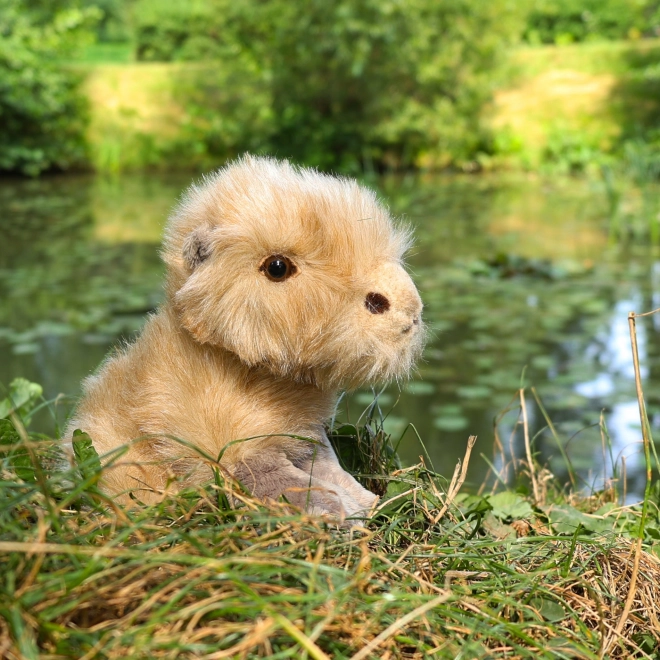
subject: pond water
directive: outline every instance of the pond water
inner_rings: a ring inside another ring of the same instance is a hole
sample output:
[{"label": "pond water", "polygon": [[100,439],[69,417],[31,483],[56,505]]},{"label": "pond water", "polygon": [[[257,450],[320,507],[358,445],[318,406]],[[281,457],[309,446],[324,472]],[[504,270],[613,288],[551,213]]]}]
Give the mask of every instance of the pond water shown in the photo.
[{"label": "pond water", "polygon": [[[490,460],[498,471],[524,451],[518,390],[525,383],[530,432],[539,461],[565,480],[568,467],[557,446],[558,437],[584,488],[598,487],[625,461],[628,497],[635,497],[643,486],[641,440],[626,314],[660,307],[660,254],[650,246],[618,247],[608,236],[608,198],[598,181],[563,179],[550,181],[525,175],[463,176],[417,175],[370,180],[397,213],[414,225],[417,241],[408,261],[425,303],[425,318],[433,331],[423,360],[409,384],[388,387],[379,397],[388,430],[395,435],[404,464],[416,462],[421,456],[449,478],[470,434],[479,436],[468,470],[469,488],[477,488],[487,476]],[[93,372],[111,347],[139,330],[147,313],[161,301],[162,268],[157,251],[168,210],[193,177],[188,172],[110,178],[63,176],[36,180],[0,179],[0,383],[6,384],[19,375],[40,383],[53,405],[35,420],[36,429],[53,434],[62,425],[78,393],[81,378]],[[645,390],[651,414],[660,417],[660,317],[654,316],[638,323]],[[342,401],[339,414],[355,420],[373,397],[373,392],[356,392]],[[558,433],[556,439],[529,391],[533,385]],[[503,451],[493,459],[494,422]]]}]

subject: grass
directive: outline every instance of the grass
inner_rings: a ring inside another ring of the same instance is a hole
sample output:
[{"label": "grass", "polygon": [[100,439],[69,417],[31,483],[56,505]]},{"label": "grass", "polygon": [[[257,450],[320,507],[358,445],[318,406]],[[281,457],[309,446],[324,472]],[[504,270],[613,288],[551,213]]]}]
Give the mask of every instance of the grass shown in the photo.
[{"label": "grass", "polygon": [[170,63],[114,62],[76,65],[85,75],[83,91],[89,102],[90,119],[86,137],[92,166],[97,172],[112,173],[126,170],[173,169],[210,169],[235,156],[247,146],[253,151],[258,151],[270,128],[270,98],[262,82],[254,72],[236,63],[227,66],[214,62],[174,62]]},{"label": "grass", "polygon": [[[394,472],[388,479],[387,491],[370,521],[348,530],[298,512],[284,502],[265,505],[252,499],[236,484],[221,478],[199,490],[188,490],[151,507],[119,508],[97,492],[98,458],[82,444],[77,467],[65,473],[52,470],[57,444],[45,438],[29,436],[15,413],[12,424],[4,420],[0,491],[0,656],[8,658],[300,657],[321,658],[485,657],[528,658],[656,657],[660,634],[660,560],[634,542],[641,513],[639,507],[619,507],[613,489],[588,497],[568,496],[542,472],[535,476],[544,485],[538,499],[511,491],[482,496],[459,494],[461,469],[450,484],[421,464]],[[647,516],[657,527],[658,511],[654,506]],[[627,599],[632,606],[619,627]]]},{"label": "grass", "polygon": [[562,165],[565,171],[578,171],[600,163],[604,154],[619,153],[622,142],[633,137],[639,138],[654,127],[659,102],[656,80],[657,63],[660,59],[660,40],[651,39],[636,41],[584,43],[560,46],[523,47],[512,50],[502,77],[503,81],[495,91],[493,104],[483,117],[493,130],[496,150],[495,166],[525,167],[535,169],[548,165]]},{"label": "grass", "polygon": [[640,39],[636,40],[608,41],[608,40],[560,45],[521,46],[512,51],[509,65],[510,84],[516,84],[552,70],[565,70],[570,69],[593,75],[607,74],[616,75],[625,75],[631,72],[631,59],[647,59],[656,60],[660,55],[660,39]]},{"label": "grass", "polygon": [[[384,493],[369,521],[356,520],[350,529],[297,511],[284,501],[261,504],[218,470],[213,484],[167,496],[160,504],[123,509],[96,488],[102,468],[86,434],[75,437],[76,466],[58,471],[58,442],[25,430],[41,394],[39,386],[17,379],[0,407],[0,591],[0,658],[22,658],[353,658],[660,658],[660,564],[654,544],[660,537],[658,494],[651,487],[650,428],[643,424],[648,480],[643,504],[623,507],[614,482],[601,492],[587,496],[569,491],[534,463],[532,440],[526,442],[526,458],[500,467],[499,474],[515,469],[517,488],[472,495],[460,493],[473,441],[449,483],[422,464],[382,474],[393,459],[374,404],[359,426],[344,425],[332,435],[338,446],[352,437],[360,453],[368,441],[381,449],[369,465]],[[518,393],[523,428],[528,439],[525,389]],[[646,420],[636,355],[641,417]],[[635,315],[631,315],[631,337],[635,339]]]}]

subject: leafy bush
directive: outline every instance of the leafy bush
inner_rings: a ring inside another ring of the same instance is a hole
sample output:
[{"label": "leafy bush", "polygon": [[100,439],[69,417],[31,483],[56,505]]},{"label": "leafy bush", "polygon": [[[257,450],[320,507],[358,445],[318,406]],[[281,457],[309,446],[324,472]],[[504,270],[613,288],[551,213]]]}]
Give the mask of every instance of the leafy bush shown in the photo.
[{"label": "leafy bush", "polygon": [[112,43],[127,42],[130,40],[131,36],[129,24],[129,18],[130,0],[82,0],[82,6],[85,8],[91,8],[98,11],[98,21],[96,27],[96,34],[99,41]]},{"label": "leafy bush", "polygon": [[224,24],[227,19],[226,8],[217,0],[189,0],[184,3],[164,3],[159,0],[139,0],[132,13],[136,43],[136,51],[137,59],[145,61],[166,61],[197,60],[220,57],[224,54],[220,35],[225,35]]},{"label": "leafy bush", "polygon": [[583,0],[579,3],[572,0],[534,0],[531,5],[525,37],[530,43],[569,43],[601,38],[610,39],[621,39],[651,31],[653,26],[652,6],[656,4],[653,0]]},{"label": "leafy bush", "polygon": [[248,58],[259,68],[272,96],[273,130],[268,147],[275,153],[326,168],[395,167],[468,161],[483,147],[484,136],[479,123],[479,112],[490,94],[493,70],[502,47],[520,31],[522,14],[509,0],[418,0],[402,1],[307,0],[303,4],[272,0],[247,0],[241,4],[218,0],[166,4],[151,0],[138,0],[134,12],[138,58],[153,60],[174,60],[222,58],[224,66],[231,67],[236,58]]},{"label": "leafy bush", "polygon": [[507,1],[484,3],[471,0],[415,0],[408,3],[373,0],[357,3],[348,0],[332,3],[310,0],[302,13],[289,4],[284,12],[269,4],[270,14],[264,16],[257,44],[266,44],[259,59],[269,62],[273,81],[273,99],[277,130],[274,143],[276,150],[324,167],[339,166],[352,169],[362,165],[406,167],[415,164],[444,165],[451,161],[467,161],[479,150],[485,138],[479,124],[480,110],[490,95],[492,71],[503,43],[513,32],[515,13],[509,12]]},{"label": "leafy bush", "polygon": [[85,105],[78,91],[78,77],[72,72],[61,68],[55,61],[70,49],[95,14],[92,10],[81,11],[69,0],[52,0],[48,3],[23,0],[0,0],[0,171],[14,171],[34,175],[48,168],[65,168],[81,160],[84,154],[83,132],[85,117]]}]

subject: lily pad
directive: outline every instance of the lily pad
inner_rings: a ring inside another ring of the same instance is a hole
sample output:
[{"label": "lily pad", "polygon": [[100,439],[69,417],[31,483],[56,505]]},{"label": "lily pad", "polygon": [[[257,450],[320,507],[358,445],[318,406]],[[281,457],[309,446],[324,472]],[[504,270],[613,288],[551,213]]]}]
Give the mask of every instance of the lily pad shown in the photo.
[{"label": "lily pad", "polygon": [[435,387],[432,383],[421,381],[413,381],[406,384],[405,391],[411,394],[416,395],[427,395],[431,394],[435,391]]},{"label": "lily pad", "polygon": [[12,347],[12,352],[16,355],[21,355],[34,354],[38,352],[40,347],[38,343],[33,342],[28,343],[17,344]]},{"label": "lily pad", "polygon": [[[352,397],[352,398],[355,403],[365,406],[371,405],[376,397],[373,392],[359,392]],[[378,396],[378,401],[381,406],[388,406],[393,402],[393,398],[390,394],[384,393]]]},{"label": "lily pad", "polygon": [[469,399],[481,399],[488,398],[492,393],[491,387],[485,386],[475,385],[473,386],[466,386],[458,387],[456,391],[459,397]]},{"label": "lily pad", "polygon": [[433,421],[433,426],[438,429],[445,431],[458,431],[468,428],[469,422],[467,418],[460,416],[443,416],[441,417],[436,417]]}]

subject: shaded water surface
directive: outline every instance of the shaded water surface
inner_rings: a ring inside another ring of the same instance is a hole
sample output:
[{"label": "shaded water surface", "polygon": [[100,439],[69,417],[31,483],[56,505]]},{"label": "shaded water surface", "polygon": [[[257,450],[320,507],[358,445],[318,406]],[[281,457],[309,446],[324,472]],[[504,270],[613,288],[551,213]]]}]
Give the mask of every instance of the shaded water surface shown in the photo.
[{"label": "shaded water surface", "polygon": [[[485,477],[492,454],[495,418],[506,459],[523,454],[517,391],[522,382],[535,387],[584,485],[598,487],[625,453],[629,493],[639,492],[641,481],[640,435],[629,346],[627,311],[645,311],[660,306],[660,258],[650,247],[619,248],[608,239],[606,195],[597,183],[573,180],[549,181],[519,176],[456,177],[420,176],[372,180],[397,215],[403,216],[415,227],[417,242],[408,261],[425,303],[425,317],[433,332],[423,360],[412,382],[391,386],[379,397],[389,431],[402,438],[399,449],[405,463],[416,462],[421,454],[439,471],[450,476],[470,434],[480,437],[468,472],[473,488]],[[111,347],[136,332],[162,297],[158,247],[167,213],[191,178],[188,173],[104,179],[74,176],[29,180],[0,179],[0,383],[20,375],[43,384],[47,398],[58,398],[55,414],[43,412],[35,424],[48,433],[68,415],[82,378],[94,370]],[[650,413],[660,414],[660,346],[657,316],[638,327]],[[530,430],[540,460],[562,477],[567,468],[543,417],[528,391]],[[360,391],[343,400],[339,414],[356,419],[374,394]]]}]

